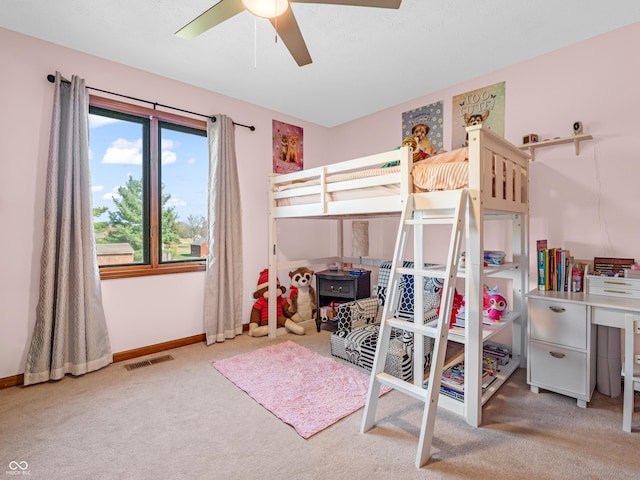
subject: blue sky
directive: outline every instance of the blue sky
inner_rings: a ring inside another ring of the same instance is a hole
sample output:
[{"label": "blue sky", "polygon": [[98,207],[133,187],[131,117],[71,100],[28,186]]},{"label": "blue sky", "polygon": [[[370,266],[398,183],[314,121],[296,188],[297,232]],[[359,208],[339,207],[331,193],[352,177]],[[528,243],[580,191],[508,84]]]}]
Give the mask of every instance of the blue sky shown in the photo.
[{"label": "blue sky", "polygon": [[[139,180],[142,175],[142,126],[134,123],[89,114],[90,153],[93,207],[106,206],[114,210],[113,196],[117,196],[118,187],[125,184],[130,175]],[[171,193],[170,205],[174,205],[180,221],[185,221],[189,215],[200,215],[207,216],[207,187],[208,161],[207,138],[170,130],[162,129],[162,180],[165,185],[165,193]],[[108,220],[106,213],[99,220]]]}]

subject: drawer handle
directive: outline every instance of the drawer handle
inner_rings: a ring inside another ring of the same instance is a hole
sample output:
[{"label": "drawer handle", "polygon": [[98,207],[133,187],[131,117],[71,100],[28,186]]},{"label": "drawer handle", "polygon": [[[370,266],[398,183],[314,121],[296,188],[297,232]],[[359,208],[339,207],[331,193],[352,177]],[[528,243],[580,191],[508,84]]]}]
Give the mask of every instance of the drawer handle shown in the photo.
[{"label": "drawer handle", "polygon": [[554,352],[552,351],[548,353],[552,356],[552,357],[560,359],[565,357],[566,356],[564,353]]},{"label": "drawer handle", "polygon": [[549,309],[556,313],[561,313],[565,311],[565,308],[563,307],[554,306],[550,306]]},{"label": "drawer handle", "polygon": [[617,285],[626,285],[626,283],[621,281],[608,281],[606,280],[602,283],[606,284]]},{"label": "drawer handle", "polygon": [[605,289],[604,291],[608,293],[623,294],[627,294],[629,293],[625,291],[613,290]]},{"label": "drawer handle", "polygon": [[335,290],[333,285],[331,285],[330,288],[332,292],[341,292],[342,290],[342,286],[341,286],[336,290]]}]

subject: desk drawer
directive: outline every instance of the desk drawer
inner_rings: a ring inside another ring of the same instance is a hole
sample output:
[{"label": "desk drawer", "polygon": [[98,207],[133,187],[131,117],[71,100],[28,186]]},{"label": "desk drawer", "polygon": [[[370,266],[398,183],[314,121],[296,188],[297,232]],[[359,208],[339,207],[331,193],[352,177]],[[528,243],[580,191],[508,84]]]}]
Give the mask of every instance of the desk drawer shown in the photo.
[{"label": "desk drawer", "polygon": [[640,321],[640,313],[612,308],[600,307],[592,307],[592,323],[599,325],[607,326],[624,329],[625,327],[625,318],[627,314],[632,314],[635,321]]},{"label": "desk drawer", "polygon": [[615,297],[625,298],[640,299],[640,279],[625,278],[623,277],[618,278],[591,276],[587,276],[587,293],[590,294],[603,295]]},{"label": "desk drawer", "polygon": [[529,383],[547,389],[560,393],[584,397],[588,396],[587,387],[587,353],[566,349],[558,346],[531,341],[529,345]]},{"label": "desk drawer", "polygon": [[355,299],[355,282],[350,279],[340,280],[342,279],[322,279],[319,288],[319,295]]},{"label": "desk drawer", "polygon": [[554,301],[542,301],[530,299],[530,339],[583,349],[587,349],[587,305]]}]

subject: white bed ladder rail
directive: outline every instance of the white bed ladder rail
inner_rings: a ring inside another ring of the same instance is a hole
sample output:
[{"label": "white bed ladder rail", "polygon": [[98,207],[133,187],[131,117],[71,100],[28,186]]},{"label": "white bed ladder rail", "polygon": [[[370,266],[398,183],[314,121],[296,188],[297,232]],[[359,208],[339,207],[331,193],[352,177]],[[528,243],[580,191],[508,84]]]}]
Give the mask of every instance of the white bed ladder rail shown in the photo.
[{"label": "white bed ladder rail", "polygon": [[[445,356],[447,347],[449,328],[460,256],[462,252],[465,215],[469,193],[465,189],[460,191],[457,203],[449,215],[429,216],[429,211],[419,211],[414,209],[412,195],[407,201],[401,217],[397,240],[391,269],[387,300],[384,307],[365,407],[360,431],[364,433],[373,428],[381,385],[386,385],[424,402],[424,409],[415,464],[419,468],[426,464],[430,456]],[[383,372],[390,341],[391,329],[395,327],[414,334],[413,384]],[[432,270],[424,268],[422,239],[424,226],[430,224],[449,224],[452,228],[446,270]],[[429,327],[415,320],[424,318],[423,294],[425,276],[444,278],[440,312],[436,327]],[[403,274],[409,274],[414,276],[414,322],[392,317],[390,313],[396,311],[399,300],[399,285]],[[424,378],[424,337],[435,338],[427,388],[423,388]],[[408,235],[412,227],[414,231],[414,269],[398,268],[402,263]]]}]

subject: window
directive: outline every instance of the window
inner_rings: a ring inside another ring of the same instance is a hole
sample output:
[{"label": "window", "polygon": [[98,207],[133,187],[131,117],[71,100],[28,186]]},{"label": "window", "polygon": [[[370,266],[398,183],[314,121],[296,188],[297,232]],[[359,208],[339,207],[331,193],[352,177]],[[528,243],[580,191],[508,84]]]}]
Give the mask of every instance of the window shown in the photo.
[{"label": "window", "polygon": [[102,278],[111,278],[202,270],[206,256],[208,164],[208,146],[205,121],[189,118],[92,96],[90,101],[89,122],[89,136],[93,213],[98,259]]}]

